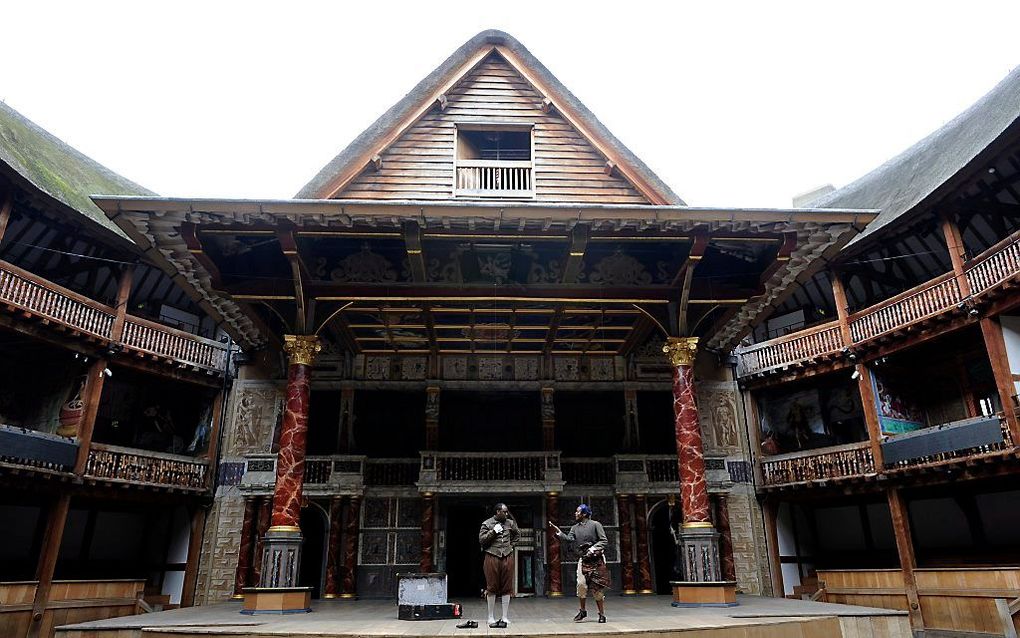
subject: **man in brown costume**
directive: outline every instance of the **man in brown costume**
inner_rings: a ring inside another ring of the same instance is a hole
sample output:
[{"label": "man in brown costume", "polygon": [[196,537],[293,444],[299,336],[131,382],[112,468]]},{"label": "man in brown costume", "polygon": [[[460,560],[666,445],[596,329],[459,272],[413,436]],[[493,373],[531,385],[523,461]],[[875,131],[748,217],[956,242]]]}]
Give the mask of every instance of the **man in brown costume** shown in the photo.
[{"label": "man in brown costume", "polygon": [[[508,624],[508,609],[513,590],[514,572],[514,545],[520,537],[520,532],[516,523],[510,515],[507,506],[498,502],[493,516],[483,522],[479,532],[479,541],[484,553],[483,571],[486,582],[486,595],[488,610],[488,624],[490,628],[506,628]],[[497,622],[494,617],[495,596],[502,596],[502,616]]]},{"label": "man in brown costume", "polygon": [[610,579],[604,553],[608,540],[602,524],[591,519],[592,510],[588,505],[582,504],[575,511],[576,524],[571,527],[568,533],[564,534],[551,520],[549,524],[555,531],[557,538],[576,543],[579,556],[577,572],[577,595],[579,599],[579,611],[573,620],[581,623],[586,617],[586,599],[589,591],[595,599],[599,613],[598,623],[606,623],[604,604],[605,590],[610,586]]}]

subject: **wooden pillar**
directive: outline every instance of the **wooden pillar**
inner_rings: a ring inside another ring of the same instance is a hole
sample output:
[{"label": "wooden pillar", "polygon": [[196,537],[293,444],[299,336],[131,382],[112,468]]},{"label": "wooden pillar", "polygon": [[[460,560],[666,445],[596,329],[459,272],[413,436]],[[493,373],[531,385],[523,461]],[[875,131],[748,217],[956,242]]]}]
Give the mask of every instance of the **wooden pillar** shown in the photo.
[{"label": "wooden pillar", "polygon": [[968,298],[971,293],[970,286],[965,274],[965,265],[964,258],[966,249],[958,226],[949,214],[943,213],[941,217],[943,234],[951,261],[955,277],[958,284],[961,298]]},{"label": "wooden pillar", "polygon": [[342,387],[341,394],[340,411],[338,429],[338,437],[336,449],[341,454],[348,454],[352,452],[354,448],[353,427],[353,411],[354,391],[354,387]]},{"label": "wooden pillar", "polygon": [[421,539],[420,572],[427,573],[433,571],[434,567],[433,553],[434,545],[434,508],[435,498],[433,494],[427,492],[422,494]]},{"label": "wooden pillar", "polygon": [[631,509],[630,496],[625,494],[618,494],[616,498],[619,524],[620,542],[621,584],[624,595],[637,593],[634,582],[634,566],[632,546],[631,521]]},{"label": "wooden pillar", "polygon": [[189,539],[181,599],[181,607],[194,606],[198,575],[198,570],[207,513],[206,507],[197,504],[193,509],[189,534]]},{"label": "wooden pillar", "polygon": [[720,535],[720,557],[722,575],[724,580],[732,581],[736,580],[731,531],[728,509],[728,494],[720,493],[715,495],[715,510],[716,528]]},{"label": "wooden pillar", "polygon": [[338,561],[342,511],[342,498],[335,497],[330,501],[329,520],[329,530],[327,544],[326,569],[324,599],[336,599],[339,593],[338,572]]},{"label": "wooden pillar", "polygon": [[[551,526],[546,524],[546,570],[548,577],[548,597],[563,597],[561,566],[561,549],[560,542]],[[550,491],[546,496],[546,516],[548,521],[559,524],[558,494]]]},{"label": "wooden pillar", "polygon": [[342,593],[341,598],[356,598],[356,574],[360,529],[360,496],[355,495],[350,497],[347,504],[347,511],[346,524],[344,530],[344,546],[343,559],[344,563]]},{"label": "wooden pillar", "polygon": [[243,590],[253,584],[251,580],[251,568],[255,528],[256,506],[254,497],[244,497],[244,509],[241,527],[241,533],[238,548],[238,558],[235,570],[235,584],[232,598],[238,599],[243,598]]},{"label": "wooden pillar", "polygon": [[114,309],[115,311],[114,319],[112,324],[110,340],[115,343],[122,341],[123,332],[124,328],[133,280],[134,267],[126,265],[121,269],[118,284],[118,290]]},{"label": "wooden pillar", "polygon": [[852,335],[849,324],[849,305],[844,285],[842,281],[840,271],[832,268],[830,275],[833,292],[835,307],[839,324],[843,344],[846,348],[853,344]]},{"label": "wooden pillar", "polygon": [[436,386],[430,386],[426,388],[425,435],[425,448],[428,450],[438,450],[439,442],[440,393],[440,388]]},{"label": "wooden pillar", "polygon": [[253,560],[252,578],[251,583],[260,583],[262,571],[263,539],[270,525],[272,505],[272,497],[259,497],[258,516],[257,515],[255,550]]},{"label": "wooden pillar", "polygon": [[85,387],[82,395],[83,405],[82,415],[80,420],[77,439],[79,447],[73,472],[78,476],[83,475],[86,469],[94,428],[104,384],[106,378],[105,371],[108,363],[105,359],[99,358],[88,369],[86,378]]},{"label": "wooden pillar", "polygon": [[916,559],[912,539],[912,535],[908,511],[906,506],[898,489],[890,488],[886,491],[888,501],[908,604],[908,610],[911,627],[914,631],[923,631],[924,627],[917,590],[914,572],[916,568]]},{"label": "wooden pillar", "polygon": [[638,584],[641,594],[654,594],[654,584],[652,579],[648,543],[647,510],[646,496],[637,494],[634,498],[634,508],[636,525],[638,570]]},{"label": "wooden pillar", "polygon": [[1008,359],[1001,325],[997,319],[989,318],[984,318],[979,321],[986,350],[988,355],[1007,426],[1013,445],[1020,444],[1020,426],[1016,414],[1016,406],[1013,399],[1015,392],[1015,386]]},{"label": "wooden pillar", "polygon": [[543,451],[551,451],[555,449],[555,412],[554,391],[554,387],[543,387],[541,390],[541,414]]},{"label": "wooden pillar", "polygon": [[209,439],[206,451],[202,456],[209,460],[209,469],[206,479],[206,487],[211,490],[215,484],[216,472],[218,456],[218,449],[223,418],[223,411],[226,390],[221,388],[214,397],[210,417],[210,426]]},{"label": "wooden pillar", "polygon": [[52,583],[70,503],[70,494],[62,493],[51,503],[47,516],[46,528],[41,547],[35,577],[38,582],[33,602],[31,621],[26,638],[35,638],[52,634],[52,627],[45,627],[45,612],[49,599]]},{"label": "wooden pillar", "polygon": [[766,497],[762,502],[762,509],[771,588],[773,597],[781,598],[785,597],[785,589],[782,572],[782,568],[778,540],[778,517],[779,503],[774,497]]},{"label": "wooden pillar", "polygon": [[625,451],[632,452],[636,451],[640,449],[640,440],[639,421],[637,403],[637,390],[633,388],[624,388],[625,413],[625,429],[623,445]]}]

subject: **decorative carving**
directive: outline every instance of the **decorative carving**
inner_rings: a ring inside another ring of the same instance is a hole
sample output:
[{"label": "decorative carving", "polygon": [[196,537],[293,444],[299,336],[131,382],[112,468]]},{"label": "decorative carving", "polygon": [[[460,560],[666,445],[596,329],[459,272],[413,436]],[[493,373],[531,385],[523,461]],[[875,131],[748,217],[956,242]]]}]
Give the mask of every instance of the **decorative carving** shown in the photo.
[{"label": "decorative carving", "polygon": [[395,282],[397,278],[397,272],[389,261],[384,257],[372,251],[366,242],[360,252],[349,255],[341,260],[336,267],[330,273],[330,279],[339,282],[377,283]]},{"label": "decorative carving", "polygon": [[543,387],[541,390],[541,418],[544,420],[555,420],[555,414],[554,391],[553,387]]},{"label": "decorative carving", "polygon": [[478,361],[478,377],[482,380],[498,380],[502,379],[503,367],[503,361],[502,357],[480,357]]},{"label": "decorative carving", "polygon": [[366,379],[373,380],[388,380],[390,377],[390,359],[387,357],[367,357],[366,362],[365,373]]},{"label": "decorative carving", "polygon": [[496,342],[507,342],[520,335],[520,331],[512,328],[509,324],[501,323],[483,323],[462,329],[462,335],[469,340]]},{"label": "decorative carving", "polygon": [[452,380],[467,379],[467,359],[464,357],[443,357],[442,362],[443,378]]},{"label": "decorative carving", "polygon": [[634,358],[640,360],[649,360],[660,361],[665,342],[662,338],[655,334],[634,351]]},{"label": "decorative carving", "polygon": [[401,361],[401,378],[404,380],[419,380],[426,378],[427,360],[425,357],[403,357]]},{"label": "decorative carving", "polygon": [[613,380],[613,362],[611,358],[607,357],[593,357],[589,359],[589,378],[593,381],[609,381]]},{"label": "decorative carving", "polygon": [[559,357],[554,360],[554,376],[556,380],[569,381],[574,381],[579,380],[579,363],[577,358],[573,357]]},{"label": "decorative carving", "polygon": [[440,413],[440,388],[435,386],[429,386],[426,390],[426,401],[425,414],[426,420],[431,420],[438,421]]},{"label": "decorative carving", "polygon": [[736,411],[736,395],[731,383],[700,383],[697,388],[697,393],[699,409],[699,418],[703,430],[714,447],[729,450],[739,448],[740,443],[737,432]]},{"label": "decorative carving", "polygon": [[514,376],[516,380],[537,380],[539,373],[539,360],[537,357],[517,356],[514,359]]},{"label": "decorative carving", "polygon": [[313,365],[317,354],[322,348],[321,344],[316,336],[312,335],[284,335],[284,350],[288,357],[288,360],[291,365],[305,365],[309,366]]},{"label": "decorative carving", "polygon": [[646,270],[643,264],[634,257],[625,254],[618,248],[613,254],[602,259],[593,267],[592,271],[587,277],[592,284],[613,285],[648,285],[652,283],[652,277]]},{"label": "decorative carving", "polygon": [[697,353],[698,337],[670,337],[662,348],[662,352],[666,354],[671,364],[676,367],[683,366],[692,366]]},{"label": "decorative carving", "polygon": [[237,389],[237,400],[235,405],[231,440],[224,453],[228,455],[239,455],[271,451],[273,430],[279,420],[282,397],[278,387],[274,385],[256,384],[249,385],[240,382]]}]

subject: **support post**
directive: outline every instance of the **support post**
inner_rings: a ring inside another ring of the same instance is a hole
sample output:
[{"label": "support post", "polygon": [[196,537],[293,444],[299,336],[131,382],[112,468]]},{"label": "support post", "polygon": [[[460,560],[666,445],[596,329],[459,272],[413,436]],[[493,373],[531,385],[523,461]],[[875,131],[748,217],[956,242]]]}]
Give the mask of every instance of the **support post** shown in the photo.
[{"label": "support post", "polygon": [[340,415],[338,430],[337,451],[342,454],[348,454],[352,452],[354,448],[353,431],[353,411],[354,391],[354,387],[342,387],[341,392]]},{"label": "support post", "polygon": [[722,581],[719,562],[718,534],[710,521],[706,474],[702,439],[695,396],[693,366],[697,351],[698,338],[694,337],[670,337],[663,348],[673,369],[673,400],[683,522],[681,528],[679,546],[684,580],[673,582],[674,606],[682,607],[719,606],[736,606],[735,582]]},{"label": "support post", "polygon": [[205,453],[201,456],[208,460],[210,469],[207,475],[206,485],[208,490],[212,490],[215,484],[218,449],[223,418],[223,410],[225,398],[225,391],[222,387],[214,397],[210,415],[210,427],[209,438]]},{"label": "support post", "polygon": [[421,533],[421,550],[419,571],[423,573],[428,573],[434,570],[433,554],[434,538],[434,510],[435,498],[433,494],[429,492],[424,492],[422,496]]},{"label": "support post", "polygon": [[887,495],[894,532],[908,604],[908,611],[911,627],[915,632],[925,630],[919,602],[914,571],[916,567],[916,561],[912,539],[912,535],[908,510],[898,489],[894,488],[888,488]]},{"label": "support post", "polygon": [[637,390],[634,388],[629,388],[625,387],[624,391],[625,409],[625,429],[623,446],[625,451],[632,452],[636,451],[640,449],[640,437],[637,402]]},{"label": "support post", "polygon": [[[561,550],[560,543],[551,527],[546,525],[546,570],[548,574],[549,585],[548,592],[548,597],[562,597]],[[558,493],[549,491],[546,496],[546,516],[549,521],[559,523]]]},{"label": "support post", "polygon": [[541,411],[542,433],[543,451],[551,451],[555,449],[555,413],[554,388],[550,386],[541,387]]},{"label": "support post", "polygon": [[1015,386],[1007,355],[1001,325],[997,319],[987,318],[981,318],[980,324],[985,345],[991,366],[1008,431],[1011,439],[1010,446],[1020,445],[1020,424],[1016,416],[1017,407],[1014,402]]},{"label": "support post", "polygon": [[196,504],[193,508],[189,533],[189,538],[184,578],[181,597],[181,607],[187,607],[194,606],[197,587],[198,571],[207,514],[206,507]]},{"label": "support post", "polygon": [[341,598],[356,598],[356,588],[357,584],[356,575],[360,528],[360,496],[355,495],[350,497],[347,504],[347,515],[344,533],[344,563],[343,582]]},{"label": "support post", "polygon": [[724,580],[732,581],[736,580],[731,531],[728,509],[728,494],[721,493],[715,495],[715,513],[716,527],[720,535],[720,551],[722,576]]},{"label": "support post", "polygon": [[336,599],[339,593],[338,584],[338,558],[341,527],[342,507],[342,498],[336,496],[330,501],[329,518],[329,529],[327,546],[325,585],[323,599]]},{"label": "support post", "polygon": [[74,474],[79,477],[83,475],[86,469],[96,419],[102,392],[106,376],[104,372],[107,367],[107,360],[98,358],[88,369],[82,398],[83,402],[82,416],[79,423],[77,439],[79,445],[74,470]]},{"label": "support post", "polygon": [[638,578],[639,594],[655,594],[651,571],[648,542],[647,513],[647,504],[645,495],[639,494],[634,497],[634,512],[636,525],[638,568],[637,572]]},{"label": "support post", "polygon": [[426,388],[425,431],[425,449],[432,450],[438,449],[439,441],[440,394],[440,388],[437,386],[430,386]]},{"label": "support post", "polygon": [[285,335],[284,348],[289,360],[285,408],[279,442],[271,524],[264,537],[260,586],[246,590],[243,614],[275,613],[273,614],[310,612],[311,587],[298,587],[302,540],[299,523],[302,500],[310,390],[311,367],[322,346],[315,335]]},{"label": "support post", "polygon": [[783,579],[781,561],[778,540],[778,511],[779,503],[773,498],[766,496],[762,503],[763,522],[765,530],[765,536],[771,587],[773,597],[781,598],[785,597],[785,585]]},{"label": "support post", "polygon": [[133,281],[134,270],[134,266],[124,266],[121,270],[118,283],[118,290],[116,299],[115,312],[114,318],[111,329],[111,341],[116,343],[122,341],[123,332],[125,324],[131,289]]},{"label": "support post", "polygon": [[238,558],[235,570],[235,584],[232,599],[244,599],[243,590],[252,584],[251,571],[255,527],[256,505],[254,497],[244,497],[244,508],[241,527],[241,533],[238,548]]},{"label": "support post", "polygon": [[943,213],[941,217],[943,234],[961,297],[965,299],[971,295],[970,285],[965,273],[965,263],[964,258],[966,249],[958,226],[948,213]]},{"label": "support post", "polygon": [[637,593],[634,581],[634,564],[632,546],[631,521],[631,509],[630,496],[626,494],[617,494],[617,503],[620,539],[620,554],[622,589],[623,595],[632,595]]},{"label": "support post", "polygon": [[70,503],[70,494],[62,493],[52,502],[49,508],[46,526],[36,571],[37,584],[32,606],[32,614],[26,638],[38,638],[52,633],[52,627],[44,631],[45,612],[48,604],[52,583]]}]

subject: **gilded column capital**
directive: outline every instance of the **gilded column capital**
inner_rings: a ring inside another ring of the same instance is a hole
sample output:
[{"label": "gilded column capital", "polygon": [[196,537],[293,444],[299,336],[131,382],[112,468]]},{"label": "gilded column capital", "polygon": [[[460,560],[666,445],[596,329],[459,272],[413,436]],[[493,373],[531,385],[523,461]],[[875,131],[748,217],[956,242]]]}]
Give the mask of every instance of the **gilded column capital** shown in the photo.
[{"label": "gilded column capital", "polygon": [[698,337],[669,337],[663,346],[662,350],[667,356],[670,362],[674,366],[692,366],[697,353]]},{"label": "gilded column capital", "polygon": [[284,350],[288,357],[289,364],[297,364],[310,366],[313,364],[317,354],[322,348],[317,336],[311,335],[284,335]]}]

